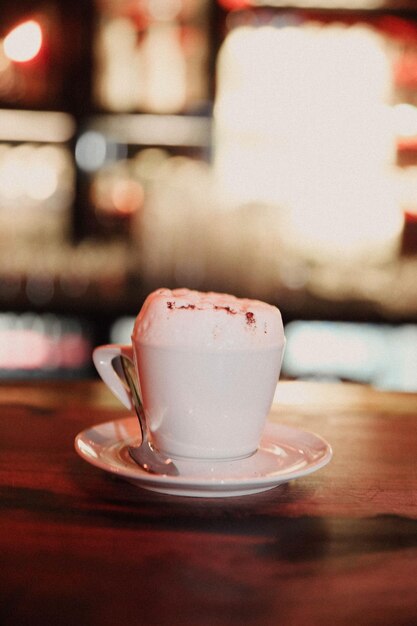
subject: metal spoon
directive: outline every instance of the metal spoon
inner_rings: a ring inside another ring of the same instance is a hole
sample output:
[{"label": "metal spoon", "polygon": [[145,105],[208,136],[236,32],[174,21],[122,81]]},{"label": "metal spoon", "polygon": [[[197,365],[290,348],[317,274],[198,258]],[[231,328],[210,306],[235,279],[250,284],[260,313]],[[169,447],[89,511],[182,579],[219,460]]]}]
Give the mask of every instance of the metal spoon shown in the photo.
[{"label": "metal spoon", "polygon": [[179,475],[179,471],[173,461],[154,447],[149,438],[149,433],[142,403],[137,389],[136,376],[133,363],[126,356],[121,356],[121,361],[124,374],[131,393],[133,403],[138,418],[142,436],[142,440],[140,445],[135,447],[129,446],[128,451],[132,459],[140,466],[148,472],[163,475],[170,475],[174,476]]}]

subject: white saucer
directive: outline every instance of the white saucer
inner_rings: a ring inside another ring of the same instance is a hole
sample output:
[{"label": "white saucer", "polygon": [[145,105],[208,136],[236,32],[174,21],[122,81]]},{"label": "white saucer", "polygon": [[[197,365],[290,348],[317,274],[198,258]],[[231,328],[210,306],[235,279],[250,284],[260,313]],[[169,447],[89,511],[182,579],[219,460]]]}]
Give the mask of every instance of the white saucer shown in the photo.
[{"label": "white saucer", "polygon": [[132,417],[104,423],[94,426],[79,433],[75,440],[75,449],[82,458],[93,465],[123,478],[136,485],[152,491],[173,495],[200,497],[225,497],[246,495],[268,490],[288,481],[305,476],[325,466],[332,457],[331,447],[325,440],[315,434],[272,422],[267,423],[258,451],[249,458],[232,461],[196,461],[175,459],[179,472],[179,476],[166,476],[150,474],[143,470],[132,461],[127,451],[127,446],[138,444],[138,425],[136,417]]}]

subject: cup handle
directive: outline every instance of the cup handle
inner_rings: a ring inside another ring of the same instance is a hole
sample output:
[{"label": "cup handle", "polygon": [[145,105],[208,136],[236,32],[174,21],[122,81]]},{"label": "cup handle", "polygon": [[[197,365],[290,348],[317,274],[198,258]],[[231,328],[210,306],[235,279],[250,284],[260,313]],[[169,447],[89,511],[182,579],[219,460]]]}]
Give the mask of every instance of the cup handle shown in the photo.
[{"label": "cup handle", "polygon": [[126,408],[130,409],[134,408],[130,390],[125,380],[122,367],[119,365],[121,356],[125,356],[133,362],[133,350],[131,345],[111,344],[96,347],[93,352],[93,362],[100,376],[104,382],[112,392],[122,403]]}]

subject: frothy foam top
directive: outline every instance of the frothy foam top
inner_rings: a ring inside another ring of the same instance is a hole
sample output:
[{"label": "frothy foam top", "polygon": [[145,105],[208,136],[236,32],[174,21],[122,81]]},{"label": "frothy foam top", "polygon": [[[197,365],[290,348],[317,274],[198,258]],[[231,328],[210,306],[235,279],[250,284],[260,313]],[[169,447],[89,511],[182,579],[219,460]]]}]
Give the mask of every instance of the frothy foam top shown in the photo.
[{"label": "frothy foam top", "polygon": [[165,346],[202,347],[212,349],[237,349],[250,348],[255,349],[282,346],[285,341],[281,315],[278,307],[256,300],[239,298],[226,294],[210,292],[206,293],[182,288],[173,290],[162,288],[153,292],[147,297],[135,322],[133,333],[133,338],[146,345]]}]

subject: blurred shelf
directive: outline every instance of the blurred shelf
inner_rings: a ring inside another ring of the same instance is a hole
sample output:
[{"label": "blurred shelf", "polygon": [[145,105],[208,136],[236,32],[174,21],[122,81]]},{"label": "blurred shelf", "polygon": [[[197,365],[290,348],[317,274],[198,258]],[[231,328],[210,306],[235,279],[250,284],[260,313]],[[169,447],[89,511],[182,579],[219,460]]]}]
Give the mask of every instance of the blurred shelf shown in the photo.
[{"label": "blurred shelf", "polygon": [[[417,321],[417,256],[410,256],[384,267],[377,268],[361,265],[360,269],[347,266],[338,268],[326,266],[311,268],[304,284],[292,288],[278,275],[268,288],[253,280],[248,284],[245,276],[226,271],[220,276],[208,273],[197,285],[187,285],[205,291],[221,291],[233,293],[238,296],[257,298],[271,302],[280,308],[286,322],[297,319],[312,320],[335,320],[401,323],[411,323]],[[73,315],[90,320],[101,335],[107,331],[107,326],[120,316],[136,315],[146,297],[152,290],[162,287],[183,287],[174,274],[160,278],[158,283],[141,273],[140,262],[127,247],[123,254],[119,252],[119,263],[114,262],[114,250],[103,245],[100,252],[101,261],[87,271],[77,271],[77,264],[81,269],[84,264],[78,249],[73,256],[67,251],[66,267],[57,268],[48,272],[45,268],[32,271],[15,271],[9,264],[7,271],[0,269],[0,311],[31,311]],[[88,250],[85,257],[91,258],[95,251]]]},{"label": "blurred shelf", "polygon": [[211,146],[211,132],[212,122],[210,117],[182,115],[148,114],[104,114],[91,117],[87,122],[88,129],[94,131],[103,133],[119,143],[146,146],[180,146],[205,148]]}]

